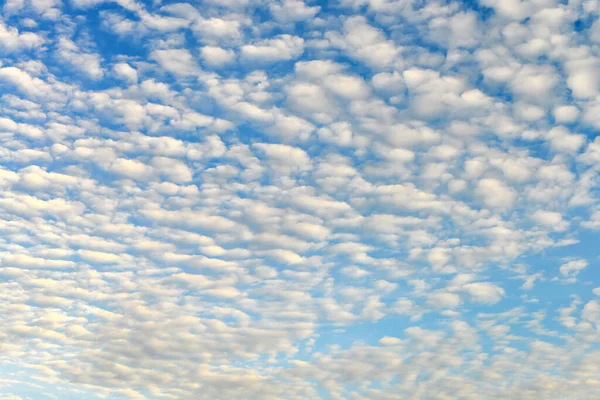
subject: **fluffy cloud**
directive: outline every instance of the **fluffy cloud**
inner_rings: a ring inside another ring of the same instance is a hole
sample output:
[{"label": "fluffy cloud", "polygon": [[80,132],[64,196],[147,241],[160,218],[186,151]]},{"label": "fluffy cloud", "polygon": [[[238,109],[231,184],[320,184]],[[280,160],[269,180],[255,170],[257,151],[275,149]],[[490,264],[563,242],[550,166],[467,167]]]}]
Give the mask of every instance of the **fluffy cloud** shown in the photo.
[{"label": "fluffy cloud", "polygon": [[122,78],[132,83],[138,83],[138,72],[127,63],[119,63],[114,66],[114,70],[117,75]]},{"label": "fluffy cloud", "polygon": [[273,2],[270,6],[270,12],[276,20],[286,23],[305,20],[307,19],[314,18],[316,14],[320,11],[321,7],[317,6],[307,6],[303,0],[284,0],[280,2]]},{"label": "fluffy cloud", "polygon": [[88,76],[93,79],[101,79],[104,75],[104,71],[101,65],[101,59],[98,54],[84,51],[75,43],[71,40],[63,37],[59,39],[57,53],[65,62],[70,64],[81,73]]},{"label": "fluffy cloud", "polygon": [[245,61],[259,63],[267,63],[290,60],[296,58],[301,55],[304,49],[304,39],[299,37],[284,34],[274,38],[262,40],[252,44],[248,44],[241,47],[241,56]]},{"label": "fluffy cloud", "polygon": [[0,22],[0,45],[4,51],[10,52],[21,51],[39,47],[44,43],[44,38],[36,33],[30,32],[26,32],[20,33],[18,29],[14,27],[7,27],[4,23]]},{"label": "fluffy cloud", "polygon": [[163,50],[156,50],[151,54],[151,58],[156,60],[162,68],[169,72],[179,75],[192,75],[198,72],[199,70],[195,60],[187,49],[165,49]]},{"label": "fluffy cloud", "polygon": [[559,270],[562,275],[566,277],[572,277],[577,276],[584,268],[588,267],[589,263],[583,259],[578,260],[570,261],[560,266]]},{"label": "fluffy cloud", "polygon": [[482,200],[484,204],[488,207],[496,209],[505,209],[513,206],[517,198],[517,192],[498,179],[486,178],[479,181],[476,189],[476,193]]},{"label": "fluffy cloud", "polygon": [[223,49],[219,47],[206,46],[202,48],[201,53],[204,63],[210,66],[217,67],[225,65],[230,63],[235,60],[235,53],[231,50]]}]

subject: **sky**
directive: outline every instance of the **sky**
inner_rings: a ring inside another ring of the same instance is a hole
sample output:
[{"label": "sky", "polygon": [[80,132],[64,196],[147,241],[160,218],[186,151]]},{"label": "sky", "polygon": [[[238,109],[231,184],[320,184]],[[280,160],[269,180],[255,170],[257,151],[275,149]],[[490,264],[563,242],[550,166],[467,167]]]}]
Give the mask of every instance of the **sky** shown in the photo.
[{"label": "sky", "polygon": [[193,2],[121,0],[5,0],[0,10],[0,400],[179,400],[402,400],[586,400],[600,397],[600,179],[600,29],[598,0],[328,0],[205,0]]}]

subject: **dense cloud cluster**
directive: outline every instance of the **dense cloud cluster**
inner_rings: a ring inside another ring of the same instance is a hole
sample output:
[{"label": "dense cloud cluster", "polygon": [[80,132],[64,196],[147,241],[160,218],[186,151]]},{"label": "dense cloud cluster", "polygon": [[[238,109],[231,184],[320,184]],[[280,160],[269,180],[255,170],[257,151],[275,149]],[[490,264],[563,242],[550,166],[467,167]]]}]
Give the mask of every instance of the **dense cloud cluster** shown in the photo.
[{"label": "dense cloud cluster", "polygon": [[209,0],[198,2],[116,0],[6,0],[0,17],[0,400],[53,399],[303,399],[393,400],[592,399],[600,394],[600,297],[597,236],[600,226],[600,138],[600,4],[597,0],[449,1],[383,0]]}]

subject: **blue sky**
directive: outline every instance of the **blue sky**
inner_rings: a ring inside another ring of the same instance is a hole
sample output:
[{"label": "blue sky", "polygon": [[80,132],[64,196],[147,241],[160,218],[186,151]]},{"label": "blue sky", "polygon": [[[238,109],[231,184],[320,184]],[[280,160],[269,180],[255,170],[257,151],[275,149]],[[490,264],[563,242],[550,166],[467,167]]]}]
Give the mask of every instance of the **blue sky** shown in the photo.
[{"label": "blue sky", "polygon": [[424,399],[591,399],[600,392],[600,282],[598,268],[600,129],[600,7],[596,1],[238,0],[208,0],[197,2],[116,0],[7,0],[1,6],[0,27],[0,400],[77,399],[342,399],[355,400]]}]

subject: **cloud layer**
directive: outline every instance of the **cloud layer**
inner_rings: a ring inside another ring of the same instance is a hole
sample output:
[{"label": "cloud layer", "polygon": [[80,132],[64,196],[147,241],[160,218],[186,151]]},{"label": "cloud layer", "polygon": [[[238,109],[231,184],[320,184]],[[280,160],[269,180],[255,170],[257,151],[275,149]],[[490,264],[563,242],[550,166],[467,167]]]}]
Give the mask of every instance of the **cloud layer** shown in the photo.
[{"label": "cloud layer", "polygon": [[392,399],[592,399],[600,390],[600,312],[597,233],[600,228],[600,138],[600,26],[596,1],[481,1],[471,2],[376,0],[218,0],[188,3],[87,0],[5,1],[0,29],[0,400],[51,399]]}]

